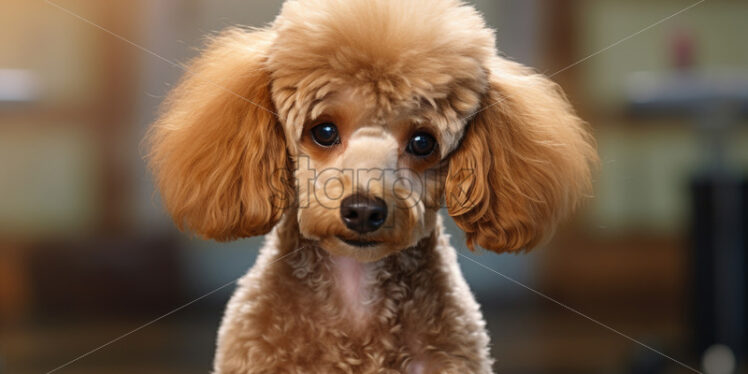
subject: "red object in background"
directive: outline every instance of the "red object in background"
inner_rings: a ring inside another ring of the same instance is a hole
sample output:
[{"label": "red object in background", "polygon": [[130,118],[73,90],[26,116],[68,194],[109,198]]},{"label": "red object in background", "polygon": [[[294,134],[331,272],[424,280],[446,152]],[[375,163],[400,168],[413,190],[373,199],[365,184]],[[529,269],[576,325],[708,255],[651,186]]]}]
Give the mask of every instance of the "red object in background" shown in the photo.
[{"label": "red object in background", "polygon": [[680,70],[684,70],[692,68],[695,64],[696,42],[693,33],[684,29],[682,29],[675,32],[671,39],[671,60],[673,67],[674,67]]}]

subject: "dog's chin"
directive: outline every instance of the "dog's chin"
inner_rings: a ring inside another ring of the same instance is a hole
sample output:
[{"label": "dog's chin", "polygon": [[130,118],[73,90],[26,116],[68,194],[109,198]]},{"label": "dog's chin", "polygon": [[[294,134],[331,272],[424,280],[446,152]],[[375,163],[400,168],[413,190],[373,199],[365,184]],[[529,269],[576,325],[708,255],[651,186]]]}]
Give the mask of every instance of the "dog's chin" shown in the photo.
[{"label": "dog's chin", "polygon": [[332,236],[319,240],[321,247],[333,255],[350,257],[360,262],[374,262],[400,250],[399,246],[389,242],[365,239],[353,239],[340,236]]}]

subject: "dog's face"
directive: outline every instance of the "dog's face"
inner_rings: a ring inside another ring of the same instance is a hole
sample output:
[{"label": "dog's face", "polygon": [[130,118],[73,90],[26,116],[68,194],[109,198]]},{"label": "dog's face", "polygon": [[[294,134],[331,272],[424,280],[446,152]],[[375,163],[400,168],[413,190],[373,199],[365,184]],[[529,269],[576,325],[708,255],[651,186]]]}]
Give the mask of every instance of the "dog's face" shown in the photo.
[{"label": "dog's face", "polygon": [[205,53],[192,64],[185,79],[171,95],[164,113],[152,130],[152,162],[165,202],[179,226],[186,225],[203,236],[223,240],[267,233],[284,213],[295,212],[300,234],[334,253],[369,262],[413,245],[433,232],[439,208],[446,202],[448,211],[467,235],[469,247],[477,244],[499,252],[525,249],[537,244],[559,219],[574,207],[589,185],[590,164],[595,160],[594,146],[583,125],[553,82],[497,55],[493,35],[473,9],[453,0],[307,0],[286,2],[278,19],[267,29],[259,31],[230,30],[214,40]]},{"label": "dog's face", "polygon": [[441,206],[445,173],[442,164],[446,152],[454,147],[455,138],[428,119],[430,115],[438,115],[432,110],[418,110],[405,106],[385,112],[379,111],[375,101],[359,90],[347,88],[335,91],[325,102],[325,109],[318,115],[305,121],[297,147],[295,178],[298,188],[298,219],[300,232],[304,237],[320,241],[323,248],[336,254],[351,256],[363,261],[378,259],[394,251],[412,246],[433,231],[437,209]]},{"label": "dog's face", "polygon": [[386,1],[301,1],[287,3],[274,25],[275,33],[267,64],[272,81],[272,98],[285,131],[290,153],[295,162],[295,176],[299,201],[297,214],[301,236],[320,241],[324,249],[364,261],[378,259],[394,251],[412,246],[433,232],[438,208],[442,205],[446,156],[457,147],[470,113],[477,108],[488,84],[485,63],[495,55],[493,36],[473,9],[459,6],[450,1],[429,2],[430,12],[415,2],[409,4]]}]

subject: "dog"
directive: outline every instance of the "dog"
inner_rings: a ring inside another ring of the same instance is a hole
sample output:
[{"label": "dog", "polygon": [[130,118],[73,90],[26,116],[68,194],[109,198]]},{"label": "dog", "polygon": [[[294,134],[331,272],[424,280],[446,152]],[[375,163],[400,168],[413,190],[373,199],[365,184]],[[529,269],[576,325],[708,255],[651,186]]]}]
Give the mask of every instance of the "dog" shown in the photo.
[{"label": "dog", "polygon": [[441,217],[442,206],[464,232],[469,249],[478,246],[498,253],[527,251],[548,239],[555,225],[591,193],[591,172],[597,158],[594,140],[557,85],[531,69],[498,55],[494,33],[474,8],[456,0],[288,0],[273,23],[262,29],[231,28],[212,38],[201,55],[190,64],[184,78],[166,99],[161,115],[150,131],[150,164],[164,203],[179,229],[188,229],[202,237],[222,241],[268,234],[255,264],[238,283],[219,329],[214,368],[216,374],[279,373],[492,373],[492,360],[483,316],[461,273]]}]

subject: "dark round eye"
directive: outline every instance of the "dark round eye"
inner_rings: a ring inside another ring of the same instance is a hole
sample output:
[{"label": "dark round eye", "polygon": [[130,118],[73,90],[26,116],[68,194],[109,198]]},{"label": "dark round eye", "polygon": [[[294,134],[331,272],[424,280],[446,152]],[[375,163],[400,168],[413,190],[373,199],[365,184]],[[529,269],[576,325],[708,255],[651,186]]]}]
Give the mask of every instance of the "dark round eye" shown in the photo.
[{"label": "dark round eye", "polygon": [[420,132],[413,135],[410,140],[406,148],[406,151],[414,155],[422,157],[430,155],[434,151],[436,144],[435,138],[431,134]]},{"label": "dark round eye", "polygon": [[323,123],[318,125],[311,129],[312,136],[315,142],[320,145],[326,147],[331,146],[340,142],[340,140],[337,128],[333,123]]}]

